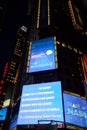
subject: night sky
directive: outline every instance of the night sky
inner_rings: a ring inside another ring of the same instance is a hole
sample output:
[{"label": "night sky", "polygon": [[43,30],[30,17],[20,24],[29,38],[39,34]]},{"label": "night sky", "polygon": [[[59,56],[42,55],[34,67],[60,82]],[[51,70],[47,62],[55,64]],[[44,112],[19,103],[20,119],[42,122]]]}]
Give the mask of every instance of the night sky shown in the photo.
[{"label": "night sky", "polygon": [[[25,25],[26,21],[26,17],[25,15],[27,11],[27,8],[24,7],[27,7],[27,0],[6,0],[9,1],[7,5],[6,12],[6,14],[3,24],[4,25],[2,31],[0,33],[0,80],[2,79],[2,75],[4,66],[5,66],[6,62],[8,62],[13,52],[13,50],[15,46],[16,35],[18,27],[22,25]],[[84,7],[87,14],[87,0],[83,0]],[[87,45],[85,41],[86,39],[87,41],[87,38],[82,41],[85,42],[85,44],[83,43],[82,43],[83,45],[83,49],[84,47],[86,51],[86,49]],[[79,44],[78,42],[77,44]]]}]

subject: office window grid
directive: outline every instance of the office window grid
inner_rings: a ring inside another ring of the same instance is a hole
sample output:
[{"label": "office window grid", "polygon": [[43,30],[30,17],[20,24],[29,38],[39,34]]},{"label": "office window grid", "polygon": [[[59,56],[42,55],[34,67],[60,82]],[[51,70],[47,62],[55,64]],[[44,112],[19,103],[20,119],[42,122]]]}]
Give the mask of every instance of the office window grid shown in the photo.
[{"label": "office window grid", "polygon": [[58,49],[57,47],[58,51],[58,78],[62,81],[63,87],[64,90],[68,91],[72,91],[74,93],[80,94],[79,93],[82,95],[82,90],[83,92],[83,96],[84,94],[84,89],[81,82],[82,82],[81,77],[79,70],[79,64],[78,66],[79,59],[78,61],[79,57],[79,54],[74,52],[73,50],[69,50],[66,46],[66,48],[61,46],[62,45],[58,45]]}]

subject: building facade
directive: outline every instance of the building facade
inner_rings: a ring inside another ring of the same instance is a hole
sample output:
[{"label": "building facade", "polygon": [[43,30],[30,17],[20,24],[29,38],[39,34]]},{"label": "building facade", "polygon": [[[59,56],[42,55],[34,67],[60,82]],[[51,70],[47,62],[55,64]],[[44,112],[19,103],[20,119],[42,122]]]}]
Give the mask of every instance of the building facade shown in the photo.
[{"label": "building facade", "polygon": [[[84,30],[84,28],[86,29],[85,23],[86,24],[85,18],[83,15],[84,10],[82,13],[81,5],[79,5],[77,1],[72,2],[72,0],[64,1],[57,1],[53,2],[52,0],[38,0],[38,1],[34,3],[33,10],[36,12],[34,13],[33,11],[32,18],[32,24],[30,30],[29,41],[41,39],[53,36],[56,36],[57,51],[58,57],[57,55],[58,61],[58,66],[59,75],[62,75],[63,77],[61,78],[65,79],[68,75],[69,79],[71,78],[72,85],[69,85],[69,86],[78,86],[76,85],[74,85],[74,83],[79,84],[77,85],[82,87],[81,83],[84,78],[83,74],[81,74],[80,73],[79,69],[81,69],[81,64],[80,57],[87,52],[85,51],[87,50],[83,49],[81,41],[82,42],[84,42],[85,36],[83,36],[83,34],[85,35],[86,30]],[[74,90],[75,89],[75,91],[80,92],[78,91],[81,90],[78,87],[70,89],[74,92]],[[67,78],[65,82],[69,83]],[[64,86],[67,86],[66,89],[68,89],[68,88],[68,84]],[[76,13],[76,10],[78,10],[79,13]],[[78,42],[79,46],[78,48],[77,44]],[[67,66],[67,62],[68,64],[70,66]],[[79,90],[77,90],[76,89],[79,89]],[[82,71],[81,73],[83,73]],[[82,75],[82,77],[80,76]],[[62,76],[58,76],[60,77]],[[77,80],[79,81],[76,81]]]}]

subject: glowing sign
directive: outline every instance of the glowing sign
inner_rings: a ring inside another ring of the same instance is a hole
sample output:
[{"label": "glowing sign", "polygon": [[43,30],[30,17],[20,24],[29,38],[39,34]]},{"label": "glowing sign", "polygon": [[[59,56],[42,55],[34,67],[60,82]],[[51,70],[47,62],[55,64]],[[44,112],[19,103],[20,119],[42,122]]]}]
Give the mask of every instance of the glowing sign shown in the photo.
[{"label": "glowing sign", "polygon": [[36,84],[28,85],[24,85],[23,88],[21,100],[19,112],[17,125],[18,123],[18,125],[29,124],[38,124],[38,120],[55,120],[63,122],[63,115],[62,100],[61,83],[62,82],[51,82],[47,83]]},{"label": "glowing sign", "polygon": [[3,108],[1,108],[0,111],[0,121],[1,121],[5,120],[7,112],[7,107]]},{"label": "glowing sign", "polygon": [[65,122],[68,123],[82,127],[86,127],[87,129],[87,101],[77,96],[66,94],[64,94],[64,103],[65,117]]},{"label": "glowing sign", "polygon": [[81,62],[83,71],[84,77],[85,82],[87,83],[87,56],[85,54],[82,58],[81,56]]},{"label": "glowing sign", "polygon": [[54,39],[56,38],[53,37],[49,37],[51,38],[39,39],[41,40],[32,41],[31,47],[30,60],[28,70],[28,72],[35,72],[54,69],[56,68],[56,63],[55,52],[55,48],[56,48],[54,43]]}]

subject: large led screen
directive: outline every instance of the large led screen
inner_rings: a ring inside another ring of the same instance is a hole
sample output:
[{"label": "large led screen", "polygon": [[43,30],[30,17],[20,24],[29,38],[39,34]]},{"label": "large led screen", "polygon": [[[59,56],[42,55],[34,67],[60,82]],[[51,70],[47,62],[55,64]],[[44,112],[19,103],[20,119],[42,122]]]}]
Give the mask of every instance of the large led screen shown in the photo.
[{"label": "large led screen", "polygon": [[87,128],[87,101],[83,99],[80,97],[68,94],[64,94],[64,103],[65,117],[65,122],[71,124],[86,128]]},{"label": "large led screen", "polygon": [[6,117],[7,111],[7,107],[3,108],[1,108],[0,111],[0,121],[4,121]]},{"label": "large led screen", "polygon": [[18,125],[33,124],[38,124],[38,120],[52,120],[61,121],[62,123],[63,119],[63,115],[62,100],[61,83],[62,82],[51,82],[47,83],[36,84],[28,85],[24,85],[23,87],[21,99],[19,113],[18,117],[18,121],[17,123]]},{"label": "large led screen", "polygon": [[32,41],[31,48],[30,60],[28,72],[35,72],[47,70],[55,69],[56,66],[55,61],[55,52],[54,37],[51,37],[43,39],[40,40]]}]

